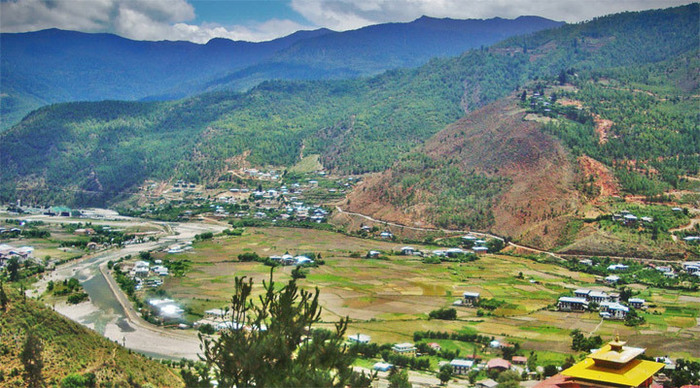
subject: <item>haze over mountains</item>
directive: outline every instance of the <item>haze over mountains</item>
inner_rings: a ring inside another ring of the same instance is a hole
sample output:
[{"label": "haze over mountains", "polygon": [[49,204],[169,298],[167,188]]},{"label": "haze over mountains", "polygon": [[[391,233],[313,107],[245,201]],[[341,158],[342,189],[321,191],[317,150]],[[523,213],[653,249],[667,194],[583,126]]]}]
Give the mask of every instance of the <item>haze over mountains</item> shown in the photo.
[{"label": "haze over mountains", "polygon": [[456,55],[466,50],[494,43],[508,37],[559,26],[563,23],[537,17],[521,17],[516,19],[462,20],[423,18],[413,22],[376,25],[353,31],[335,32],[325,29],[298,32],[286,37],[267,42],[255,43],[215,39],[203,45],[186,42],[162,42],[134,41],[110,34],[89,34],[55,29],[26,33],[0,34],[2,83],[0,89],[1,99],[2,130],[14,124],[30,111],[48,103],[74,101],[165,99],[179,98],[208,90],[245,90],[267,79],[319,79],[346,78],[374,74],[388,69],[421,65],[431,58]]}]

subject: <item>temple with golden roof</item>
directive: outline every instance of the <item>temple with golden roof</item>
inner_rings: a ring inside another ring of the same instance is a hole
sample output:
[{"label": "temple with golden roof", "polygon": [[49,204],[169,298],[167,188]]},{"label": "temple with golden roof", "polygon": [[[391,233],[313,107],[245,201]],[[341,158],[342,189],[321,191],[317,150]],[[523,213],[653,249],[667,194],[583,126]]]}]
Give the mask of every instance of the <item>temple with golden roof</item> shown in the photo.
[{"label": "temple with golden roof", "polygon": [[652,385],[654,375],[664,368],[665,364],[637,358],[644,353],[645,349],[627,346],[625,342],[616,338],[580,362],[552,377],[538,384],[533,388],[552,388],[559,387],[564,388],[611,387],[648,387]]}]

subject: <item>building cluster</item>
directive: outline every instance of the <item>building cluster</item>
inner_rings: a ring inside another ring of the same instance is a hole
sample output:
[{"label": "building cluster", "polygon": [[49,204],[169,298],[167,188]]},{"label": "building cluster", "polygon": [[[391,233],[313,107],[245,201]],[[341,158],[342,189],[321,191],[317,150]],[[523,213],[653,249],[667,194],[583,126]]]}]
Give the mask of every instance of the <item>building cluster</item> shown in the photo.
[{"label": "building cluster", "polygon": [[646,302],[644,299],[636,298],[629,298],[626,305],[620,302],[620,295],[617,293],[607,293],[603,291],[584,289],[576,289],[573,297],[568,296],[560,297],[557,306],[560,311],[574,312],[579,311],[588,311],[592,309],[592,304],[595,303],[596,309],[601,317],[605,319],[625,319],[630,310],[630,307],[640,309],[645,308]]},{"label": "building cluster", "polygon": [[251,178],[259,180],[268,181],[275,181],[280,179],[280,176],[278,172],[274,170],[262,171],[255,169],[246,169],[244,171],[245,175]]},{"label": "building cluster", "polygon": [[[430,252],[425,252],[417,249],[411,246],[405,246],[400,249],[401,255],[409,256],[430,257],[445,257],[454,258],[472,253],[479,254],[488,252],[488,247],[485,246],[486,242],[485,240],[475,240],[471,247],[466,249],[456,247],[444,249],[434,250]],[[370,258],[373,252],[378,255],[379,251],[371,251],[368,255]],[[385,233],[389,233],[391,232],[382,232],[382,238]]]},{"label": "building cluster", "polygon": [[241,329],[250,331],[255,330],[265,331],[267,329],[266,325],[262,324],[258,327],[247,326],[232,320],[231,312],[227,309],[213,308],[215,309],[205,310],[203,319],[194,322],[193,327],[197,328],[206,325],[208,325],[218,332],[226,330],[241,330]]},{"label": "building cluster", "polygon": [[169,271],[167,267],[163,266],[161,260],[155,260],[155,265],[151,266],[149,262],[145,261],[137,261],[129,271],[129,276],[133,278],[136,284],[134,289],[140,290],[146,287],[155,288],[160,286],[164,283],[162,278],[169,275]]},{"label": "building cluster", "polygon": [[283,254],[285,255],[276,255],[270,256],[270,259],[275,262],[279,263],[284,266],[297,265],[295,266],[313,264],[315,261],[306,256],[300,255],[294,256],[288,253]]},{"label": "building cluster", "polygon": [[193,249],[191,241],[188,241],[181,244],[175,244],[163,250],[167,253],[172,254],[182,253],[189,250]]},{"label": "building cluster", "polygon": [[688,274],[700,277],[700,261],[689,261],[683,263],[683,268]]},{"label": "building cluster", "polygon": [[[501,372],[508,370],[514,370],[521,374],[525,369],[524,365],[527,363],[527,357],[521,356],[514,356],[511,361],[500,358],[494,358],[487,361],[482,360],[480,356],[475,354],[468,355],[463,358],[459,358],[448,361],[441,362],[440,365],[449,364],[453,369],[453,373],[457,375],[465,375],[472,371],[477,371],[486,370],[490,371],[495,370]],[[393,345],[391,349],[393,353],[401,355],[415,357],[421,355],[414,343],[398,343]],[[373,365],[373,370],[385,372],[393,368],[392,364],[384,362],[378,362]],[[361,334],[353,334],[348,337],[350,342],[354,342],[369,343],[369,336],[365,336]],[[440,345],[436,343],[430,343],[426,344],[433,350],[440,351],[441,349]],[[499,348],[505,346],[498,341],[493,341],[490,345],[491,348]],[[359,338],[366,339],[366,342],[358,340]]]},{"label": "building cluster", "polygon": [[34,260],[33,254],[34,248],[30,246],[15,247],[7,244],[0,244],[0,268],[4,267],[7,263],[7,262],[13,258],[16,258],[21,265],[29,260]]},{"label": "building cluster", "polygon": [[13,237],[13,235],[19,235],[22,231],[22,229],[16,227],[8,228],[4,227],[0,227],[0,236],[4,237],[9,236],[9,237]]},{"label": "building cluster", "polygon": [[632,213],[626,210],[624,210],[619,213],[612,214],[612,220],[620,223],[627,226],[634,226],[640,223],[645,224],[650,224],[654,221],[653,217],[643,216],[644,217],[639,217]]}]

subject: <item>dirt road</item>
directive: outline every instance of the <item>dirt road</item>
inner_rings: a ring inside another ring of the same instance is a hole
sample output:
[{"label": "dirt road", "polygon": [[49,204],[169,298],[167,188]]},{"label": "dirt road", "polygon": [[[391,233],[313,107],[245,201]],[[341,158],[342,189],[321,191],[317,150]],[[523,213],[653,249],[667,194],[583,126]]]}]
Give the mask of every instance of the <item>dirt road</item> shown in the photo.
[{"label": "dirt road", "polygon": [[[383,221],[360,213],[350,212],[345,211],[337,205],[336,210],[340,213],[363,218],[369,221],[412,230],[421,231],[441,231],[445,233],[458,234],[468,234],[506,241],[504,238],[490,233],[470,231],[461,230],[441,229],[414,227],[403,225],[396,223]],[[567,257],[574,258],[588,258],[599,257],[603,255],[563,254],[544,250],[508,241],[506,245],[515,248],[541,254],[545,254],[560,260],[566,260]],[[604,255],[606,257],[617,260],[635,260],[641,262],[659,262],[663,263],[674,262],[669,260],[660,260],[626,256],[614,256]],[[695,221],[700,221],[697,219],[692,219]]]}]

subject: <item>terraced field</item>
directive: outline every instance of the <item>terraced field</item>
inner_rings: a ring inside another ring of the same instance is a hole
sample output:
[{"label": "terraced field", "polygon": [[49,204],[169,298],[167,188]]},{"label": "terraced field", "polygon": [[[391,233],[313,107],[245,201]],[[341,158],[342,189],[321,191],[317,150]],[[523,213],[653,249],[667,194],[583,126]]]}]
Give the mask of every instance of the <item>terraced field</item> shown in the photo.
[{"label": "terraced field", "polygon": [[[193,318],[208,308],[225,306],[233,290],[233,279],[237,276],[251,276],[259,282],[270,277],[270,268],[258,262],[238,262],[237,255],[246,252],[254,252],[262,256],[289,253],[294,255],[308,253],[320,254],[326,264],[309,270],[308,277],[299,281],[304,288],[320,288],[324,322],[329,325],[343,315],[352,318],[349,331],[370,334],[376,342],[410,341],[414,331],[422,330],[460,331],[471,330],[510,342],[517,341],[526,349],[559,353],[569,352],[571,330],[577,328],[586,333],[594,332],[606,339],[618,334],[641,346],[649,346],[649,355],[664,354],[700,356],[690,343],[700,340],[700,332],[696,322],[700,309],[700,293],[636,287],[652,307],[643,313],[648,323],[634,329],[620,322],[601,321],[596,313],[565,313],[550,310],[560,295],[569,295],[572,289],[582,287],[607,288],[596,284],[592,275],[570,271],[552,264],[538,263],[522,257],[503,255],[483,255],[477,261],[466,263],[423,264],[419,257],[410,257],[390,254],[403,246],[399,243],[361,239],[325,231],[279,228],[249,228],[242,236],[216,238],[210,241],[195,243],[193,251],[175,256],[159,252],[156,256],[192,260],[191,267],[185,277],[166,279],[165,288],[168,293],[188,306]],[[428,320],[428,312],[451,305],[465,291],[478,291],[483,297],[503,300],[506,304],[479,317],[475,308],[458,308],[458,321]],[[292,267],[275,268],[274,277],[280,284],[290,279]],[[363,254],[372,249],[388,252],[388,260],[366,259]],[[415,246],[425,250],[437,249],[430,246]]]}]

